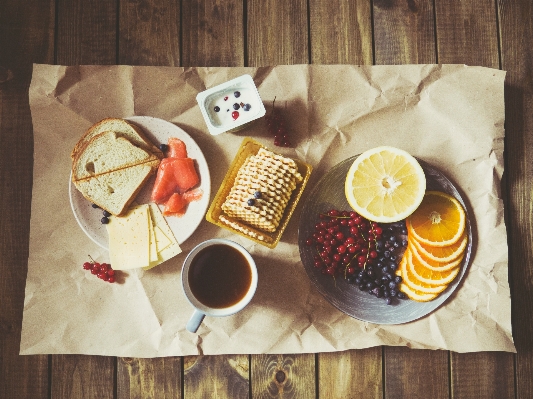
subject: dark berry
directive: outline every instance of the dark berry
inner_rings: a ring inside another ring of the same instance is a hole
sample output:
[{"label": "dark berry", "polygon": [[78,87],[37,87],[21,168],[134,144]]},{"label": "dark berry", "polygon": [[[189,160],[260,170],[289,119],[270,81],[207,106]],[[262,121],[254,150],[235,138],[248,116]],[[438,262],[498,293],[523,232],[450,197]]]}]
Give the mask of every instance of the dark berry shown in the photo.
[{"label": "dark berry", "polygon": [[257,199],[261,198],[261,194],[262,195],[260,191],[256,191],[254,194],[254,197]]},{"label": "dark berry", "polygon": [[248,199],[247,203],[249,206],[253,206],[255,204],[255,200],[253,199]]},{"label": "dark berry", "polygon": [[237,110],[241,107],[240,106],[238,103],[234,103],[233,105],[233,109],[236,110]]},{"label": "dark berry", "polygon": [[109,218],[104,216],[104,217],[101,218],[101,223],[104,224],[108,224],[109,222]]},{"label": "dark berry", "polygon": [[251,109],[251,105],[248,103],[247,103],[242,106],[242,107],[244,111],[249,111]]},{"label": "dark berry", "polygon": [[235,98],[239,98],[241,94],[239,91],[235,91],[234,94]]},{"label": "dark berry", "polygon": [[100,208],[98,205],[93,203],[91,206],[93,206],[91,207],[97,209]]},{"label": "dark berry", "polygon": [[215,106],[214,109],[215,112],[219,112],[220,111],[220,107],[219,106]]},{"label": "dark berry", "polygon": [[111,213],[106,210],[103,210],[103,215],[106,217],[110,217],[111,215]]},{"label": "dark berry", "polygon": [[162,152],[166,152],[170,149],[169,148],[167,144],[161,144],[160,143],[159,148]]}]

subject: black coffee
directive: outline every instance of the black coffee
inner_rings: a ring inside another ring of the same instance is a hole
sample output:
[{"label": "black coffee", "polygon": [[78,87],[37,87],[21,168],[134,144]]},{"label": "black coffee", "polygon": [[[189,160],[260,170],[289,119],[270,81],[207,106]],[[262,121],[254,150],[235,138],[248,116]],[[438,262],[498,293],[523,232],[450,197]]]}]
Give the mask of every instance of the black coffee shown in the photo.
[{"label": "black coffee", "polygon": [[246,294],[250,288],[252,277],[252,273],[251,268],[247,260],[241,252],[234,248],[223,244],[216,244],[204,248],[197,253],[192,262],[188,272],[189,286],[194,296],[205,305],[214,308],[224,308],[229,307],[239,302]]}]

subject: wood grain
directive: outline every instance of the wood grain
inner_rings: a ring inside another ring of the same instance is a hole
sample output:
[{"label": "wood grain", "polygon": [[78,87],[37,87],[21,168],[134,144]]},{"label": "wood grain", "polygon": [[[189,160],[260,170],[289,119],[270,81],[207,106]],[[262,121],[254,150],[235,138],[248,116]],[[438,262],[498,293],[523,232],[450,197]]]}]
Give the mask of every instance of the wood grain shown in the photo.
[{"label": "wood grain", "polygon": [[144,359],[130,358],[119,358],[117,364],[117,399],[141,398],[146,399],[167,399],[180,398],[182,393],[182,357],[167,357],[165,358]]},{"label": "wood grain", "polygon": [[86,398],[113,399],[115,380],[114,382],[115,368],[114,359],[110,357],[70,355],[56,355],[52,357],[51,380],[51,394],[54,399]]},{"label": "wood grain", "polygon": [[435,2],[438,57],[438,63],[463,63],[469,65],[479,65],[488,67],[499,68],[498,40],[496,8],[493,0],[480,0],[464,1],[444,0]]},{"label": "wood grain", "polygon": [[309,0],[310,28],[310,49],[311,57],[310,62],[316,64],[372,64],[373,60],[372,39],[372,17],[371,2],[364,0],[333,0],[326,2],[318,0]]},{"label": "wood grain", "polygon": [[117,64],[117,2],[113,0],[92,1],[74,0],[57,0],[57,27],[56,63],[62,65],[91,64]]},{"label": "wood grain", "polygon": [[375,63],[379,65],[436,63],[436,58],[434,18],[433,0],[375,0],[373,4],[375,55]]},{"label": "wood grain", "polygon": [[5,0],[0,3],[0,211],[2,215],[0,219],[0,398],[46,398],[48,393],[48,356],[20,356],[19,351],[28,254],[33,162],[33,141],[31,117],[28,99],[28,92],[33,62],[48,63],[53,62],[54,42],[54,2],[49,0],[32,0],[25,3],[23,8],[18,0]]},{"label": "wood grain", "polygon": [[470,353],[452,357],[451,365],[452,367],[452,396],[455,398],[473,398],[496,399],[515,398],[515,394],[513,374],[514,369],[513,358],[507,354],[495,353]]},{"label": "wood grain", "polygon": [[180,66],[180,2],[164,0],[125,0],[120,2],[119,17],[118,64],[139,65],[170,66]]},{"label": "wood grain", "polygon": [[385,397],[390,398],[429,398],[436,399],[449,397],[448,351],[415,350],[403,347],[387,347],[385,353],[384,359],[385,367]]},{"label": "wood grain", "polygon": [[184,398],[206,398],[231,399],[248,398],[250,386],[249,375],[249,357],[246,355],[221,355],[219,356],[193,356],[184,358]]},{"label": "wood grain", "polygon": [[375,347],[361,350],[352,350],[340,352],[324,353],[318,354],[318,381],[319,397],[336,398],[383,398],[383,381],[382,376],[383,372],[382,355],[382,347]]},{"label": "wood grain", "polygon": [[501,55],[502,69],[507,71],[505,92],[506,114],[506,137],[505,141],[506,163],[506,198],[509,252],[512,295],[513,334],[518,352],[516,357],[516,398],[533,398],[533,259],[532,200],[531,195],[533,188],[533,99],[533,52],[532,48],[533,38],[533,4],[529,1],[517,1],[499,0],[498,5],[500,19]]},{"label": "wood grain", "polygon": [[252,397],[260,399],[283,398],[283,399],[304,398],[316,398],[315,377],[315,355],[311,354],[299,354],[297,355],[256,355],[252,357],[251,373],[252,385]]},{"label": "wood grain", "polygon": [[221,1],[217,0],[194,0],[182,2],[182,45],[183,49],[182,66],[244,66],[244,33],[243,22],[244,14],[242,1],[234,0]]},{"label": "wood grain", "polygon": [[252,66],[260,66],[290,64],[306,64],[309,60],[307,4],[307,0],[248,0],[247,5],[247,42],[248,56],[247,65]]}]

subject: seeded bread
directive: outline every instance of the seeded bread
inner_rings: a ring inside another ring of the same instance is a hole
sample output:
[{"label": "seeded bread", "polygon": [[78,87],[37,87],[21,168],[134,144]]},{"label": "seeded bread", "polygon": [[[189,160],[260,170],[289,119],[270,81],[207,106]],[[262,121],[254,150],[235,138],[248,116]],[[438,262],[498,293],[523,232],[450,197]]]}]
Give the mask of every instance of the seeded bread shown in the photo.
[{"label": "seeded bread", "polygon": [[106,131],[114,131],[119,137],[123,137],[129,140],[133,144],[149,153],[156,155],[159,158],[163,158],[164,154],[150,141],[141,128],[123,119],[117,118],[106,118],[90,127],[83,135],[75,146],[71,153],[71,158],[75,159],[81,148],[95,136]]},{"label": "seeded bread", "polygon": [[101,133],[91,138],[78,152],[73,162],[72,171],[72,179],[74,182],[132,166],[140,164],[147,164],[155,169],[159,164],[159,158],[132,144],[128,139],[119,136],[114,132],[110,131]]},{"label": "seeded bread", "polygon": [[77,189],[82,193],[85,198],[116,216],[123,214],[152,174],[154,169],[147,163],[145,163],[101,174],[87,179],[76,181],[74,183]]}]

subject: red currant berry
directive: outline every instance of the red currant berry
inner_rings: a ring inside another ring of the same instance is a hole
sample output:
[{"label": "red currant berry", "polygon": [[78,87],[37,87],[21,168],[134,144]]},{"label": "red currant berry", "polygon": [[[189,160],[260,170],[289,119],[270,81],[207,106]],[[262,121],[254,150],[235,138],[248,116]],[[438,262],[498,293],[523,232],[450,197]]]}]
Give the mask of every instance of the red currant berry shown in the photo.
[{"label": "red currant berry", "polygon": [[85,262],[83,265],[83,269],[88,270],[90,270],[92,268],[92,264],[89,262]]},{"label": "red currant berry", "polygon": [[115,281],[115,277],[113,276],[109,276],[108,280],[107,281],[111,283],[114,283]]}]

